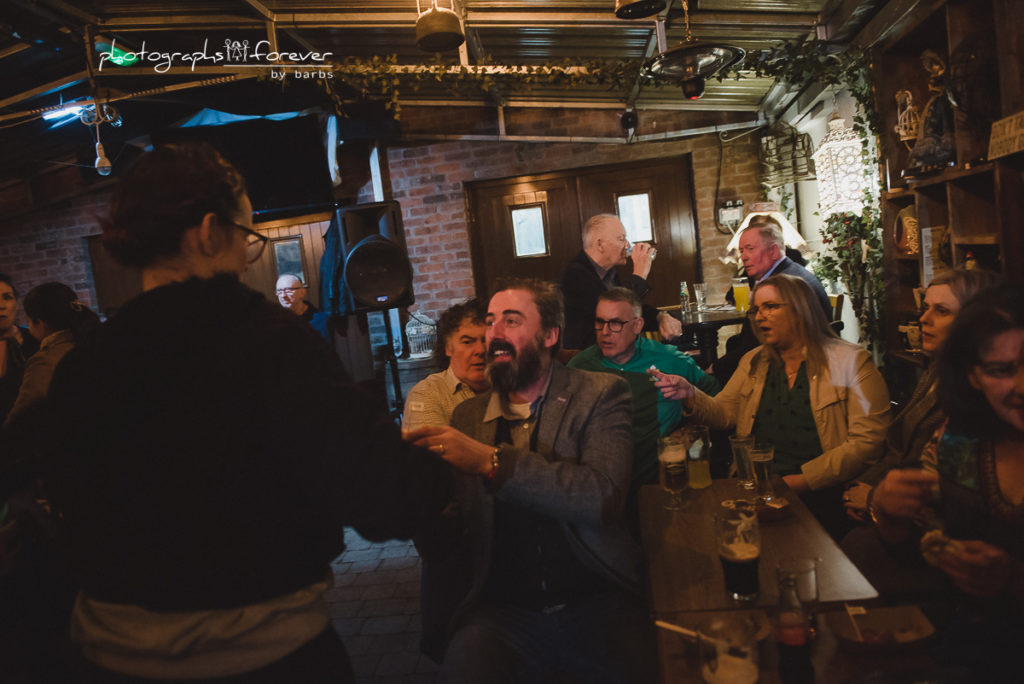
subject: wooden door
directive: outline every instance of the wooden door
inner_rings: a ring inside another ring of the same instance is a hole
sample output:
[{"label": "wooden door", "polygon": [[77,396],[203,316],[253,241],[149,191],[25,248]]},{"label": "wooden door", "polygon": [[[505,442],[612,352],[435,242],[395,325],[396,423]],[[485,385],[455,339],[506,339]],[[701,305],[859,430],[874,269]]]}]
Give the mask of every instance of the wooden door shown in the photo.
[{"label": "wooden door", "polygon": [[[558,282],[566,265],[582,247],[581,229],[588,218],[599,213],[619,214],[618,199],[627,196],[646,196],[650,214],[651,239],[659,251],[649,280],[653,291],[644,300],[653,306],[678,303],[679,280],[701,280],[698,240],[693,209],[692,175],[689,156],[570,170],[469,184],[467,191],[470,210],[470,238],[475,284],[478,296],[488,297],[499,277],[533,277]],[[529,245],[525,252],[517,241],[516,216],[531,214],[543,220],[543,252]],[[630,272],[628,267],[621,270],[624,279]]]},{"label": "wooden door", "polygon": [[[485,297],[493,290],[497,281],[505,277],[534,277],[556,281],[567,263],[580,248],[579,234],[582,225],[579,221],[575,183],[572,177],[546,175],[524,177],[474,184],[470,191],[472,218],[470,236],[474,276],[478,296]],[[514,221],[521,214],[541,219],[541,234],[530,244],[524,245],[522,238],[517,245]]]},{"label": "wooden door", "polygon": [[[584,219],[599,213],[620,214],[629,229],[628,221],[618,209],[619,198],[648,196],[652,233],[651,241],[658,250],[648,281],[653,291],[645,297],[645,302],[658,306],[678,303],[680,281],[699,282],[703,280],[692,197],[692,176],[689,156],[663,160],[654,160],[580,174],[578,178],[580,205]],[[625,283],[633,267],[630,262],[626,267],[620,267],[620,279]]]}]

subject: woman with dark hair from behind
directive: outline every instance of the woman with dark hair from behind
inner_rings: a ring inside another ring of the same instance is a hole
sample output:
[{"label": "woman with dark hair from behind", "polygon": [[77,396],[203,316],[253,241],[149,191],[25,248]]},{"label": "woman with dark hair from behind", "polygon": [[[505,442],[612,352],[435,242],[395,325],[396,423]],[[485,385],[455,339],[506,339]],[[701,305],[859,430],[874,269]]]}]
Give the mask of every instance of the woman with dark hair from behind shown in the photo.
[{"label": "woman with dark hair from behind", "polygon": [[[915,551],[919,575],[926,575],[921,557],[936,568],[944,582],[936,597],[951,619],[941,643],[946,656],[959,658],[982,681],[1004,681],[1008,673],[1019,669],[1018,649],[1024,634],[1024,287],[1006,285],[987,291],[968,302],[955,321],[937,360],[939,402],[948,420],[936,433],[922,459],[926,469],[891,470],[877,489],[869,510],[879,535],[894,553],[902,549]],[[866,565],[868,578],[874,583],[871,572],[885,571],[878,564]]]},{"label": "woman with dark hair from behind", "polygon": [[241,175],[208,144],[163,146],[141,157],[116,190],[103,237],[106,248],[120,263],[142,269],[143,291],[85,343],[72,350],[56,370],[48,399],[56,424],[51,498],[66,524],[73,564],[82,585],[71,614],[71,637],[82,655],[83,682],[182,680],[241,683],[352,681],[353,675],[345,649],[332,627],[324,596],[330,585],[330,562],[344,549],[343,526],[352,525],[366,538],[409,537],[435,518],[452,495],[451,474],[441,459],[404,443],[397,426],[351,384],[333,352],[304,321],[239,282],[238,275],[260,257],[266,239],[252,228],[252,208]]},{"label": "woman with dark hair from behind", "polygon": [[17,399],[4,424],[9,424],[20,413],[46,396],[55,367],[73,347],[87,338],[100,323],[98,315],[82,303],[72,289],[60,282],[49,282],[34,288],[26,295],[23,306],[29,325],[28,330],[40,343],[40,349],[28,360]]},{"label": "woman with dark hair from behind", "polygon": [[16,319],[18,308],[18,294],[12,278],[8,274],[0,272],[0,425],[4,421],[17,396],[27,360],[39,347],[39,343],[26,328],[16,325]]}]

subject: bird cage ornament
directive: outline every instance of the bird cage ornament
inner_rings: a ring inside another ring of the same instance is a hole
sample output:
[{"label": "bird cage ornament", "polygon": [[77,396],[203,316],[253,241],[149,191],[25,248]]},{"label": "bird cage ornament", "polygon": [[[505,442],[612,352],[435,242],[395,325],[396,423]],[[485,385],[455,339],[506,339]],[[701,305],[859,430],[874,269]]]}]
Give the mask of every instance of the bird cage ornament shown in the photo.
[{"label": "bird cage ornament", "polygon": [[809,135],[800,133],[792,126],[780,121],[768,129],[760,138],[759,158],[761,167],[762,182],[768,189],[799,181],[815,179],[815,169],[812,157],[813,145]]},{"label": "bird cage ornament", "polygon": [[896,93],[895,98],[897,105],[897,123],[894,127],[894,131],[902,142],[906,144],[909,150],[913,147],[909,144],[917,138],[921,119],[920,113],[914,104],[912,94],[907,90],[901,90]]},{"label": "bird cage ornament", "polygon": [[813,156],[817,173],[820,213],[823,218],[835,213],[850,212],[858,215],[862,212],[865,181],[865,176],[861,153],[864,142],[853,129],[846,126],[845,121],[835,114],[828,124],[829,129]]}]

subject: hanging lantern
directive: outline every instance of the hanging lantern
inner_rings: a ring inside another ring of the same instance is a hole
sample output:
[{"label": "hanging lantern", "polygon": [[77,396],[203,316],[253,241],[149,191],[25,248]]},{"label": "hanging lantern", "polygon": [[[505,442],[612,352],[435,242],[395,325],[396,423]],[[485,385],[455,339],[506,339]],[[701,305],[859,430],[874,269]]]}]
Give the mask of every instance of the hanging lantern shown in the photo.
[{"label": "hanging lantern", "polygon": [[459,17],[452,9],[437,6],[437,0],[432,0],[432,7],[425,11],[419,13],[419,0],[417,0],[417,8],[419,15],[416,24],[416,44],[423,50],[429,52],[444,52],[457,48],[466,40]]},{"label": "hanging lantern", "polygon": [[846,127],[844,120],[835,115],[829,123],[829,130],[822,140],[817,151],[812,155],[814,160],[819,194],[819,205],[821,217],[826,217],[832,214],[846,212],[860,214],[863,208],[864,170],[861,158],[861,150],[864,143],[853,129]]}]

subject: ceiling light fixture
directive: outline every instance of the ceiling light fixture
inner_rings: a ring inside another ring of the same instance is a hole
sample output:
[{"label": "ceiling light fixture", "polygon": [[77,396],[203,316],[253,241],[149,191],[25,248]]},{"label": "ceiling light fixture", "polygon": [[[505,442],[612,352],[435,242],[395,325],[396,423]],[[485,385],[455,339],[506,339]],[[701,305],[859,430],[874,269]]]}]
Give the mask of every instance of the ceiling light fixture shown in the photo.
[{"label": "ceiling light fixture", "polygon": [[[660,53],[644,65],[644,74],[653,78],[681,84],[685,95],[691,99],[698,99],[704,92],[705,79],[738,62],[745,56],[744,49],[728,45],[695,41],[691,34],[687,0],[683,0],[683,5],[686,33],[685,41],[676,47],[666,50],[659,44]],[[663,33],[659,32],[659,43],[661,42]]]},{"label": "ceiling light fixture", "polygon": [[416,44],[420,49],[430,52],[442,52],[456,49],[466,40],[459,17],[454,11],[454,0],[452,9],[437,7],[437,0],[432,0],[432,6],[425,12],[420,11],[420,2],[417,0],[417,10],[419,14],[416,24]]},{"label": "ceiling light fixture", "polygon": [[110,176],[112,169],[112,163],[106,155],[104,147],[100,140],[100,127],[101,123],[107,123],[114,127],[119,127],[122,122],[120,112],[114,107],[105,103],[99,103],[93,106],[83,107],[79,113],[79,117],[82,123],[95,129],[95,144],[96,158],[93,165],[100,176]]},{"label": "ceiling light fixture", "polygon": [[665,9],[666,4],[665,0],[616,0],[615,7],[615,15],[620,19],[635,19],[648,17],[656,14]]}]

